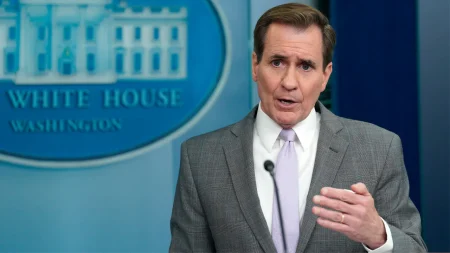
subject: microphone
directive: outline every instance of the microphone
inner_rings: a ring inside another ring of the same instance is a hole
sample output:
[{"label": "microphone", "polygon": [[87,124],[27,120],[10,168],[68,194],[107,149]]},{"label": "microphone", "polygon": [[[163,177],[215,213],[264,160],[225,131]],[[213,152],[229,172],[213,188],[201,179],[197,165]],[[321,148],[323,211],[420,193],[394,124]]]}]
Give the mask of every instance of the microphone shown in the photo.
[{"label": "microphone", "polygon": [[278,187],[275,178],[274,167],[275,167],[273,162],[269,160],[267,160],[264,162],[264,166],[265,170],[269,172],[273,180],[275,189],[275,193],[277,198],[277,203],[276,203],[278,211],[281,228],[281,233],[283,240],[284,253],[285,252],[287,252],[287,246],[284,228],[283,222],[281,209],[280,202]]}]

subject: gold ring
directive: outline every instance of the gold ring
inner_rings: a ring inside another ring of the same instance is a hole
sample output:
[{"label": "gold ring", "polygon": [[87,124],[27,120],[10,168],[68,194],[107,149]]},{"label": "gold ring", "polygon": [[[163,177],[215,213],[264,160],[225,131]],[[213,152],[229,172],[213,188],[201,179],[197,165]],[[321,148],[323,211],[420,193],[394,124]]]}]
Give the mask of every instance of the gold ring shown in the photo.
[{"label": "gold ring", "polygon": [[341,219],[340,223],[344,223],[345,215],[343,214],[341,214]]}]

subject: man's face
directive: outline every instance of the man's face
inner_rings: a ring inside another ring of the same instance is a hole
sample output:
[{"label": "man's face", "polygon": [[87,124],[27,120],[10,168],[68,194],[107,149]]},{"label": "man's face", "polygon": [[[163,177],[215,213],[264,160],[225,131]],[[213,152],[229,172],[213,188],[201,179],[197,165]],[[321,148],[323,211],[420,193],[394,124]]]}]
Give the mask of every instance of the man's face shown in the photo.
[{"label": "man's face", "polygon": [[332,71],[332,63],[329,63],[324,70],[323,66],[322,43],[322,36],[321,31],[318,26],[313,25],[305,29],[301,29],[287,25],[274,23],[269,26],[266,36],[264,51],[260,62],[258,64],[255,52],[252,56],[252,75],[253,79],[258,85],[258,93],[261,100],[261,109],[271,118],[283,128],[290,128],[307,117],[315,104],[320,94],[326,87],[327,82]]}]

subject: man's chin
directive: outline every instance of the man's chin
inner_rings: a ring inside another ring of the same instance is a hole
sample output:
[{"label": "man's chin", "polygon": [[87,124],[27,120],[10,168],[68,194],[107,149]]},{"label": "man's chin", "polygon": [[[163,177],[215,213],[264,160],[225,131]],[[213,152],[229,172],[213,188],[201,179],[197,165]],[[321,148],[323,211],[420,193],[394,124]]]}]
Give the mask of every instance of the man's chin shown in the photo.
[{"label": "man's chin", "polygon": [[275,120],[277,124],[284,128],[291,128],[301,121],[305,119],[301,117],[304,115],[299,115],[298,113],[288,112],[284,112],[282,113],[278,113],[278,115],[276,115],[276,120]]},{"label": "man's chin", "polygon": [[279,124],[282,128],[286,129],[289,128],[292,128],[295,124],[299,123],[294,119],[279,119],[277,120],[278,126]]}]

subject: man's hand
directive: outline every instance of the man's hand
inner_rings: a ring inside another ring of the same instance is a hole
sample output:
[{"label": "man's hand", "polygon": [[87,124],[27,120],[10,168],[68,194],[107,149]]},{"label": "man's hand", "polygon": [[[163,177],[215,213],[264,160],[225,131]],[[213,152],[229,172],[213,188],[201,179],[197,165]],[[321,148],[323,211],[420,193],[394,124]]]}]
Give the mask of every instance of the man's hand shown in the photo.
[{"label": "man's hand", "polygon": [[317,206],[312,207],[312,212],[319,217],[316,222],[323,227],[345,234],[350,239],[364,244],[371,249],[375,249],[385,244],[387,237],[385,228],[383,222],[374,206],[374,200],[363,183],[358,183],[351,186],[352,191],[327,187],[321,188],[321,195],[317,195],[313,197],[313,201]]}]

